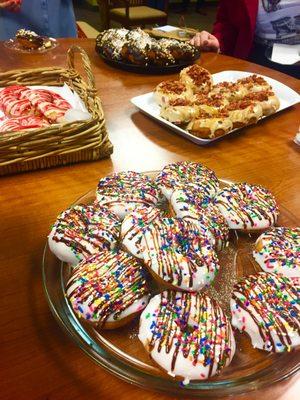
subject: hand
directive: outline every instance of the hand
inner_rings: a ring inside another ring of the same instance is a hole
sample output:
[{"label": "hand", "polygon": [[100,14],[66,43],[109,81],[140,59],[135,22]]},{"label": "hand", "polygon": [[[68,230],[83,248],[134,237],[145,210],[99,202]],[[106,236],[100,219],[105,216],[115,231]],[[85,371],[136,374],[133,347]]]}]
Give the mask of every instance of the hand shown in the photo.
[{"label": "hand", "polygon": [[196,33],[196,35],[191,39],[190,43],[194,45],[200,49],[200,50],[207,51],[219,52],[220,48],[219,42],[217,38],[208,32],[204,31],[203,31]]},{"label": "hand", "polygon": [[12,12],[17,12],[19,11],[21,6],[22,0],[0,0],[0,9],[6,9]]}]

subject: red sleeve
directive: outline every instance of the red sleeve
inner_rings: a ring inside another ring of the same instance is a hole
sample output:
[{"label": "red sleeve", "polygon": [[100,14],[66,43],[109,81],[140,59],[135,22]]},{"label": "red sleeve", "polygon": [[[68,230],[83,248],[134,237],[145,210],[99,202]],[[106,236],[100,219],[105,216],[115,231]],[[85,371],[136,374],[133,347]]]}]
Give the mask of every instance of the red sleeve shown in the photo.
[{"label": "red sleeve", "polygon": [[216,20],[213,27],[212,33],[219,40],[221,52],[228,55],[233,55],[236,44],[236,40],[238,36],[238,31],[232,22],[231,17],[231,13],[235,13],[234,1],[230,0],[221,0],[218,8],[217,13]]}]

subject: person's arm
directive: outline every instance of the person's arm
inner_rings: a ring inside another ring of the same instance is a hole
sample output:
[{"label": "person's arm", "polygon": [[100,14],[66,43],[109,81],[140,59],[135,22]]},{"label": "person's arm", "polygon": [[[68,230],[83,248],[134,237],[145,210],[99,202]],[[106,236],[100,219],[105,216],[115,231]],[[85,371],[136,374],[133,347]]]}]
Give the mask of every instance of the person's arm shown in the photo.
[{"label": "person's arm", "polygon": [[5,9],[10,11],[15,12],[19,11],[21,6],[22,1],[20,0],[0,0],[0,9]]},{"label": "person's arm", "polygon": [[217,38],[219,43],[221,52],[229,55],[233,54],[235,48],[236,40],[238,33],[236,29],[231,22],[230,13],[234,11],[234,5],[232,0],[221,0],[217,12],[216,21],[215,21],[212,32],[212,35]]},{"label": "person's arm", "polygon": [[218,52],[220,51],[220,47],[218,39],[214,36],[208,32],[204,31],[200,31],[202,32],[197,32],[195,36],[191,39],[190,43],[199,48],[200,50],[205,51],[209,51]]}]

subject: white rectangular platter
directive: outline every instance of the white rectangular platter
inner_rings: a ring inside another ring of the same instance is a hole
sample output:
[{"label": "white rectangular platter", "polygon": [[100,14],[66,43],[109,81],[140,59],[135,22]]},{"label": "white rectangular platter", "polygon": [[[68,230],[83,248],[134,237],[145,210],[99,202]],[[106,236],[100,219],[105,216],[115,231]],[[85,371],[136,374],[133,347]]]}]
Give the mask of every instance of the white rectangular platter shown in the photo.
[{"label": "white rectangular platter", "polygon": [[[151,92],[143,95],[137,96],[131,99],[131,101],[139,110],[158,121],[160,123],[168,127],[182,136],[195,143],[201,145],[205,145],[225,137],[227,134],[217,138],[209,139],[205,139],[199,138],[191,134],[187,131],[160,117],[160,108],[154,100],[153,92]],[[278,112],[298,103],[300,100],[300,96],[292,89],[280,82],[264,75],[260,75],[272,86],[274,92],[280,100],[280,108],[276,111]],[[223,71],[212,75],[214,84],[224,81],[234,82],[239,79],[244,78],[253,74],[248,72],[240,71]],[[239,129],[233,129],[230,133],[237,131]]]}]

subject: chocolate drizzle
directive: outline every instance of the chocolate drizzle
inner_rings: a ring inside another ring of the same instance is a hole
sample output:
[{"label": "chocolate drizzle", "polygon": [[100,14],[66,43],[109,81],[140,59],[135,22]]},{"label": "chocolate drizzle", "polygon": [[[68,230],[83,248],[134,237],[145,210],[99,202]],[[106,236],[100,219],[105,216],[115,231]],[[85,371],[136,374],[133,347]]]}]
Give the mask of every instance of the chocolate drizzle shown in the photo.
[{"label": "chocolate drizzle", "polygon": [[70,302],[75,312],[81,317],[95,323],[99,326],[103,326],[108,318],[112,315],[114,320],[118,320],[122,312],[123,312],[136,301],[146,295],[148,291],[141,265],[132,257],[123,251],[115,252],[107,251],[93,256],[79,264],[68,282],[66,292]]},{"label": "chocolate drizzle", "polygon": [[[213,278],[218,269],[218,259],[208,240],[201,233],[193,223],[179,219],[173,218],[163,218],[152,222],[145,231],[143,243],[144,248],[144,260],[147,265],[166,282],[178,287],[185,286],[189,289],[194,289],[200,285],[204,286],[205,283],[209,283]],[[199,269],[203,269],[203,280],[206,282],[194,282],[194,279]],[[213,272],[213,276],[207,276]]]},{"label": "chocolate drizzle", "polygon": [[[252,185],[245,183],[238,184],[235,184],[225,188],[219,193],[215,199],[215,204],[221,206],[221,210],[228,223],[232,221],[237,224],[241,223],[244,229],[249,229],[249,224],[252,229],[256,227],[256,220],[260,221],[264,220],[268,221],[269,226],[274,225],[277,219],[279,211],[274,197],[267,189],[257,185]],[[222,207],[225,211],[223,212]]]},{"label": "chocolate drizzle", "polygon": [[248,276],[243,278],[234,286],[232,298],[237,304],[236,308],[240,307],[247,312],[258,328],[260,336],[264,343],[264,349],[270,351],[276,352],[277,351],[289,350],[292,343],[291,336],[300,335],[300,288],[296,286],[287,278],[281,277],[274,274],[261,272],[263,273]]},{"label": "chocolate drizzle", "polygon": [[175,371],[178,354],[181,352],[184,358],[191,360],[191,367],[201,364],[205,367],[209,366],[207,377],[212,376],[230,362],[235,347],[230,325],[223,311],[216,301],[204,295],[191,293],[182,292],[166,291],[159,295],[161,297],[160,304],[155,313],[152,325],[152,336],[149,343],[150,353],[157,344],[157,352],[164,350],[168,354],[172,352],[171,372]]},{"label": "chocolate drizzle", "polygon": [[76,205],[63,212],[58,218],[54,225],[54,232],[52,236],[52,240],[58,243],[63,243],[73,251],[75,255],[80,254],[86,257],[100,250],[111,249],[117,242],[119,236],[120,222],[117,216],[105,209],[90,205]]}]

